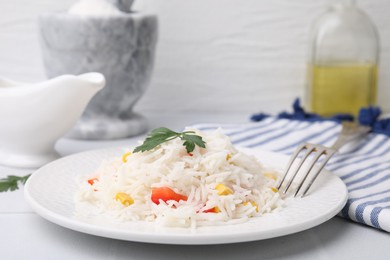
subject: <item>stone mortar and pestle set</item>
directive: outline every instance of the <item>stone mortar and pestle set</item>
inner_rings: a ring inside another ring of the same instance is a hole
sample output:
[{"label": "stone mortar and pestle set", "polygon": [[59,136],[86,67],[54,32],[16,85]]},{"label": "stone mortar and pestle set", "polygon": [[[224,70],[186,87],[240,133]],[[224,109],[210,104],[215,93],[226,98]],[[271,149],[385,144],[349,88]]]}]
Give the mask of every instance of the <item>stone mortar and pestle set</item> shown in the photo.
[{"label": "stone mortar and pestle set", "polygon": [[80,119],[67,136],[71,138],[82,139],[112,139],[123,138],[140,134],[147,130],[147,123],[144,117],[133,112],[133,107],[145,91],[150,80],[153,67],[158,28],[157,18],[155,15],[131,12],[132,0],[81,0],[72,6],[67,13],[51,13],[40,15],[39,24],[43,59],[47,75],[50,78],[64,74],[80,74],[93,71],[102,73],[106,79],[106,87],[92,98]]},{"label": "stone mortar and pestle set", "polygon": [[55,142],[64,135],[71,138],[101,140],[123,138],[140,134],[146,131],[147,123],[143,116],[133,113],[133,107],[144,92],[150,80],[153,66],[158,27],[156,15],[130,12],[133,0],[81,0],[72,6],[68,12],[43,14],[39,18],[39,24],[43,59],[47,75],[51,79],[37,83],[23,83],[0,77],[0,120],[7,126],[0,129],[0,164],[20,168],[37,168],[59,157],[54,148]]}]

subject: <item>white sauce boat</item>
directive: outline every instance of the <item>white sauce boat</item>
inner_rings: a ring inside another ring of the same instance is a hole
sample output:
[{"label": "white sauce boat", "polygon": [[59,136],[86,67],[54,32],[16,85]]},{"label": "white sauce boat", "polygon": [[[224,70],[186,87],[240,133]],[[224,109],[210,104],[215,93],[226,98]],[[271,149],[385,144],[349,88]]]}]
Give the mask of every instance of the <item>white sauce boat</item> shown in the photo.
[{"label": "white sauce boat", "polygon": [[105,79],[103,75],[99,73],[92,72],[77,76],[69,75],[63,75],[43,82],[30,84],[17,82],[6,79],[0,77],[0,164],[20,168],[35,168],[43,165],[59,157],[54,148],[55,142],[72,128],[81,115],[89,101],[105,84]]}]

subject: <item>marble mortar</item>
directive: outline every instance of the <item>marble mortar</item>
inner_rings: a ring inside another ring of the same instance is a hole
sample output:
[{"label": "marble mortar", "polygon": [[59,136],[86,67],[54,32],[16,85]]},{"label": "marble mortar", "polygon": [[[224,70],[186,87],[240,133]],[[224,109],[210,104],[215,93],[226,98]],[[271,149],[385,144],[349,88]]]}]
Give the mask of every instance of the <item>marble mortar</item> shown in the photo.
[{"label": "marble mortar", "polygon": [[147,123],[145,118],[133,112],[133,107],[137,101],[143,94],[149,83],[153,69],[158,30],[158,21],[155,15],[132,13],[117,16],[99,17],[84,17],[62,13],[43,14],[39,18],[39,23],[43,60],[48,78],[64,74],[80,74],[93,71],[102,73],[106,78],[107,86],[91,100],[80,119],[67,136],[71,138],[82,139],[110,139],[123,138],[140,134],[146,131]]}]

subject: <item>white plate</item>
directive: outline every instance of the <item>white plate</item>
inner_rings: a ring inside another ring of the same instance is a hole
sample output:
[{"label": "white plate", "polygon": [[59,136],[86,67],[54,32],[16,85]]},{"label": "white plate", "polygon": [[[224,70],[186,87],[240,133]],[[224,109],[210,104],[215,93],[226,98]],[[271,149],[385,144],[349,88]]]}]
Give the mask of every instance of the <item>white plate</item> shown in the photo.
[{"label": "white plate", "polygon": [[[325,222],[337,214],[345,205],[347,198],[347,189],[343,182],[336,176],[329,172],[324,171],[314,184],[309,195],[303,198],[290,199],[285,207],[280,212],[267,214],[261,217],[253,218],[246,222],[241,224],[206,227],[201,227],[194,230],[182,228],[166,228],[156,227],[152,222],[118,222],[99,216],[83,220],[74,216],[75,207],[74,196],[77,189],[76,176],[87,175],[94,171],[103,159],[121,155],[124,151],[120,147],[101,150],[89,151],[69,156],[55,161],[37,170],[28,180],[25,187],[25,197],[37,213],[48,220],[59,225],[81,232],[104,237],[132,241],[167,244],[217,244],[241,242],[258,240],[281,236],[305,230]],[[255,155],[264,164],[281,169],[289,158],[284,155],[251,149],[245,149],[245,152]]]}]

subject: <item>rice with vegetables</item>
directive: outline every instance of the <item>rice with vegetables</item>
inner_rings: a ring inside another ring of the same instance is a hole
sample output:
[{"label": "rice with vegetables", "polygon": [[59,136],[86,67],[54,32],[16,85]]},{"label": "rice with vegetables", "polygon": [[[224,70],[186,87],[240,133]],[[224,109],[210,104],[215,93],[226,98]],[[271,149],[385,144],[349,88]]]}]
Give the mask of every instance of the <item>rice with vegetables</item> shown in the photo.
[{"label": "rice with vegetables", "polygon": [[239,223],[247,220],[281,208],[283,202],[276,189],[277,174],[274,170],[266,169],[255,157],[246,155],[234,148],[229,138],[217,130],[213,132],[202,132],[194,130],[206,143],[205,148],[196,145],[190,153],[183,144],[183,139],[170,139],[153,149],[141,152],[125,152],[123,156],[106,161],[91,175],[81,180],[76,200],[79,203],[88,203],[99,209],[102,213],[111,215],[122,221],[152,221],[162,226],[177,227],[191,227]]}]

